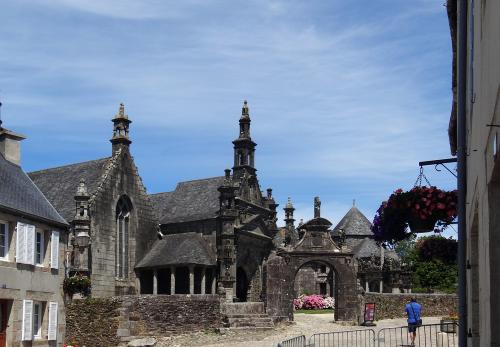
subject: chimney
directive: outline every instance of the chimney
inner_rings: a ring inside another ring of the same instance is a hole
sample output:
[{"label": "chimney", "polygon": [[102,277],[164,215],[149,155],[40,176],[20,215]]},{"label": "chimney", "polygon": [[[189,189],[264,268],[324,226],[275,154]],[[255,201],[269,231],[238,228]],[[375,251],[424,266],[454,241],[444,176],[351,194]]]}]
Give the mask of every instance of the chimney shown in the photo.
[{"label": "chimney", "polygon": [[2,102],[0,102],[0,154],[4,156],[7,160],[17,165],[20,165],[20,141],[24,140],[26,137],[22,135],[12,132],[2,127],[2,123],[1,112]]},{"label": "chimney", "polygon": [[20,165],[20,141],[24,140],[26,137],[22,135],[12,132],[4,128],[0,128],[0,153],[9,161],[17,165]]}]

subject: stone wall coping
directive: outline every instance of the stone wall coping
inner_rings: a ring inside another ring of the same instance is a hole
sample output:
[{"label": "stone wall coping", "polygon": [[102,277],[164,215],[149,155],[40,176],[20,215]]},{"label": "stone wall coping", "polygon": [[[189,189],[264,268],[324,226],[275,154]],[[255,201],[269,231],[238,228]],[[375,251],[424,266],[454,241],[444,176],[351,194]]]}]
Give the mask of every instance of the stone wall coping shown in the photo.
[{"label": "stone wall coping", "polygon": [[158,295],[150,294],[145,294],[143,295],[130,295],[114,296],[113,299],[122,300],[158,299],[165,301],[216,301],[220,300],[220,296],[217,294],[176,294],[172,295],[164,294],[156,294]]},{"label": "stone wall coping", "polygon": [[382,293],[372,292],[368,292],[364,294],[366,295],[364,296],[369,296],[371,295],[376,296],[380,296],[407,297],[412,297],[414,296],[418,298],[419,297],[458,297],[458,295],[457,294],[435,293]]}]

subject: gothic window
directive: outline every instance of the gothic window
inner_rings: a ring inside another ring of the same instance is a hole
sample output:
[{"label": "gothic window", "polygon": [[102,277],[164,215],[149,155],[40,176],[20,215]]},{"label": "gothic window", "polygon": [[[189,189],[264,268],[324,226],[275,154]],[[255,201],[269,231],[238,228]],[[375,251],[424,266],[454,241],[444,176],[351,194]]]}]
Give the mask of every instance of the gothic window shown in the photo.
[{"label": "gothic window", "polygon": [[116,215],[116,250],[115,255],[116,273],[116,277],[121,278],[128,278],[129,270],[129,229],[132,206],[128,197],[124,196],[117,202]]}]

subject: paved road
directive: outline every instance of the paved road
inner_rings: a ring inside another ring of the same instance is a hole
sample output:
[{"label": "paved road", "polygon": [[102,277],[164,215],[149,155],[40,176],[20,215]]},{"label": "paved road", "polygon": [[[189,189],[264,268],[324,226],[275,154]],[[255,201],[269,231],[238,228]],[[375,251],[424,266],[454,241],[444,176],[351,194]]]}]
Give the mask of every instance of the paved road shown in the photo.
[{"label": "paved road", "polygon": [[[277,343],[287,338],[299,335],[304,335],[308,338],[313,334],[318,333],[347,330],[362,329],[364,327],[352,326],[332,322],[332,315],[324,314],[295,314],[295,324],[281,325],[272,330],[262,331],[249,330],[237,331],[231,331],[223,335],[212,332],[198,333],[178,336],[171,338],[159,338],[157,347],[192,347],[196,346],[215,347],[272,347],[277,346]],[[372,328],[377,332],[383,328],[406,326],[406,319],[391,319],[391,320],[376,321],[377,326]],[[424,317],[424,324],[434,324],[439,323],[440,318],[436,317]]]}]

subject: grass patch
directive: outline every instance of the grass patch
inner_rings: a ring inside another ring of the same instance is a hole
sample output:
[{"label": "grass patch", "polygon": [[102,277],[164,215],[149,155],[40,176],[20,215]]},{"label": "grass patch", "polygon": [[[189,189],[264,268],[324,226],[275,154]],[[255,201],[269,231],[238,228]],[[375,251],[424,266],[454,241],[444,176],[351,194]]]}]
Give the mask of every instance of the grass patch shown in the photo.
[{"label": "grass patch", "polygon": [[332,314],[334,313],[334,309],[323,309],[319,310],[303,309],[298,309],[300,310],[295,310],[294,313],[314,314]]}]

